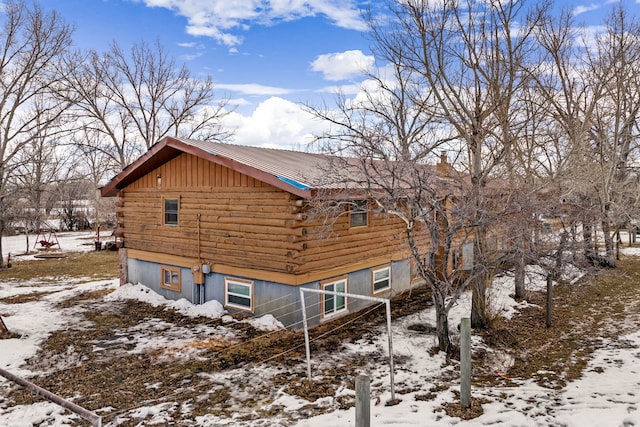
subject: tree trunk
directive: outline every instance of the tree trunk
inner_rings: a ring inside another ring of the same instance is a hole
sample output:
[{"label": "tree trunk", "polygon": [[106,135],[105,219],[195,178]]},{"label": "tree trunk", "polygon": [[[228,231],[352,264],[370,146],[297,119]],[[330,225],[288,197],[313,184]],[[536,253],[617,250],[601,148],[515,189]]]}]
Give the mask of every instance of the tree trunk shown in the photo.
[{"label": "tree trunk", "polygon": [[481,271],[477,271],[474,276],[472,293],[471,324],[472,328],[477,329],[484,329],[488,327],[486,288],[487,276],[486,272],[483,268]]},{"label": "tree trunk", "polygon": [[4,210],[4,199],[0,199],[0,267],[4,267],[3,247],[2,243],[3,241],[3,237],[5,229]]},{"label": "tree trunk", "polygon": [[514,274],[515,288],[515,300],[523,299],[525,295],[525,262],[523,254],[519,253],[516,259]]},{"label": "tree trunk", "polygon": [[486,291],[488,276],[484,259],[485,254],[484,249],[487,246],[484,244],[486,235],[484,230],[476,230],[474,249],[474,263],[472,273],[473,274],[472,291],[471,325],[473,329],[485,329],[489,324],[488,320]]},{"label": "tree trunk", "polygon": [[25,239],[26,245],[25,254],[28,254],[30,250],[30,245],[29,232],[29,228],[27,225],[25,228]]},{"label": "tree trunk", "polygon": [[556,279],[560,277],[563,269],[564,263],[563,256],[565,247],[567,243],[568,234],[565,230],[561,234],[557,252],[556,253],[555,265],[554,269],[553,274]]},{"label": "tree trunk", "polygon": [[436,332],[438,339],[438,347],[440,351],[448,352],[450,349],[450,342],[448,322],[448,312],[446,309],[446,303],[445,296],[439,290],[433,293],[433,299],[436,312]]},{"label": "tree trunk", "polygon": [[546,298],[547,296],[546,305],[546,311],[545,324],[548,329],[552,326],[552,319],[553,297],[553,284],[552,275],[548,274],[546,278],[547,289]]},{"label": "tree trunk", "polygon": [[589,262],[593,262],[595,259],[595,252],[593,247],[592,236],[591,237],[592,230],[592,226],[587,220],[583,224],[583,252],[584,256]]},{"label": "tree trunk", "polygon": [[605,247],[605,253],[606,261],[614,265],[614,251],[613,238],[608,220],[602,220],[602,229],[604,237]]}]

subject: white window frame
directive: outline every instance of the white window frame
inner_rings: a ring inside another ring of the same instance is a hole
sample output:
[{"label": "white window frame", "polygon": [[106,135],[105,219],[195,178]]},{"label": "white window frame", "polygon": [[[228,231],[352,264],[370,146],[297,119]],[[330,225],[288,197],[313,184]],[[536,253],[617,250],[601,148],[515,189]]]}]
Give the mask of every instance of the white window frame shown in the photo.
[{"label": "white window frame", "polygon": [[[379,268],[372,270],[372,290],[373,294],[376,294],[388,291],[392,288],[391,275],[391,269],[390,265],[385,267]],[[380,273],[386,270],[388,276],[384,279],[376,281],[376,273]],[[382,288],[376,289],[376,283],[382,282],[385,280],[388,282],[386,287]]]},{"label": "white window frame", "polygon": [[[240,279],[230,278],[225,278],[225,307],[230,307],[242,311],[253,312],[254,308],[254,285],[253,281],[249,281]],[[229,289],[229,285],[234,285],[244,287],[246,287],[250,290],[248,295],[238,293],[230,292]],[[235,297],[246,299],[250,300],[248,306],[230,301],[230,297]]]},{"label": "white window frame", "polygon": [[[321,299],[322,318],[329,318],[348,311],[347,300],[346,296],[341,296],[326,294],[324,294]],[[321,283],[321,290],[326,291],[348,293],[348,281],[347,277],[337,279],[325,283]],[[333,309],[329,312],[327,312],[326,302],[329,300],[333,300]],[[336,305],[337,298],[343,298],[343,307],[339,309],[336,309]],[[336,285],[340,284],[344,283],[344,289],[342,290],[336,289]]]}]

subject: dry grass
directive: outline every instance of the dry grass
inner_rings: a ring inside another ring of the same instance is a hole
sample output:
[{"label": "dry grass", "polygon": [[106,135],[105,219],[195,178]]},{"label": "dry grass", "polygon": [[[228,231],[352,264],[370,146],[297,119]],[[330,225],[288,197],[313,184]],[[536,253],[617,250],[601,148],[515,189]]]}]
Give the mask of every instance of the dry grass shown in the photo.
[{"label": "dry grass", "polygon": [[13,262],[12,268],[0,270],[0,280],[9,280],[19,282],[32,280],[45,277],[50,278],[88,278],[91,280],[109,279],[118,276],[118,255],[117,251],[93,251],[89,252],[67,252],[67,257],[56,259],[29,260]]},{"label": "dry grass", "polygon": [[[603,339],[614,339],[621,335],[637,329],[637,325],[623,323],[629,315],[640,312],[640,264],[637,259],[620,260],[617,269],[601,270],[597,276],[588,278],[579,284],[556,286],[554,290],[553,321],[551,328],[545,327],[546,294],[542,292],[528,294],[529,302],[536,305],[522,310],[520,315],[511,320],[496,323],[493,329],[483,332],[484,339],[490,346],[504,350],[515,356],[515,364],[505,376],[515,378],[533,378],[542,386],[557,389],[580,377],[593,352],[602,347]],[[491,376],[477,379],[481,383],[505,384],[505,378]]]}]

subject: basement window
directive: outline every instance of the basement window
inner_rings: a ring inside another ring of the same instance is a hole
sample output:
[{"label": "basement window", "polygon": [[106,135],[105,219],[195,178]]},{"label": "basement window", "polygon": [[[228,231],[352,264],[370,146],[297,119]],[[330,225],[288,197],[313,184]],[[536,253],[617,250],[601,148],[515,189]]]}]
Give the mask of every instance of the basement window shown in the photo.
[{"label": "basement window", "polygon": [[[347,311],[346,298],[345,296],[326,294],[322,295],[322,307],[323,317],[327,317],[335,315],[339,313]],[[339,292],[346,293],[347,289],[347,278],[323,284],[322,285],[322,290],[334,292]]]},{"label": "basement window", "polygon": [[165,266],[161,266],[161,288],[179,292],[181,291],[181,279],[180,268]]},{"label": "basement window", "polygon": [[253,282],[236,279],[225,278],[225,307],[229,307],[245,311],[253,312]]},{"label": "basement window", "polygon": [[163,203],[163,220],[165,225],[178,226],[178,221],[179,199],[175,198],[164,198]]},{"label": "basement window", "polygon": [[372,271],[373,293],[377,293],[385,291],[391,289],[391,284],[390,267],[384,267],[386,268],[377,269]]},{"label": "basement window", "polygon": [[350,227],[364,227],[368,225],[368,204],[367,200],[356,200],[351,202],[350,207],[349,215],[350,219]]}]

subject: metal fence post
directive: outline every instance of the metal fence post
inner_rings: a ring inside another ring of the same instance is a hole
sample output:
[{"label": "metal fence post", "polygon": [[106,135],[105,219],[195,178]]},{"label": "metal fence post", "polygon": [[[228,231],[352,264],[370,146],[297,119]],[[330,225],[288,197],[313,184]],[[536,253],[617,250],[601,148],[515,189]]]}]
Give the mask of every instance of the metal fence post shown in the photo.
[{"label": "metal fence post", "polygon": [[0,368],[0,375],[26,388],[32,392],[43,397],[48,400],[73,412],[85,419],[91,422],[93,427],[102,427],[102,417],[60,397],[40,387],[5,370]]}]

